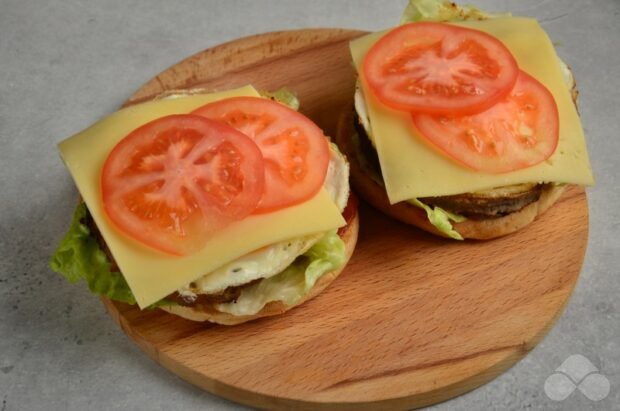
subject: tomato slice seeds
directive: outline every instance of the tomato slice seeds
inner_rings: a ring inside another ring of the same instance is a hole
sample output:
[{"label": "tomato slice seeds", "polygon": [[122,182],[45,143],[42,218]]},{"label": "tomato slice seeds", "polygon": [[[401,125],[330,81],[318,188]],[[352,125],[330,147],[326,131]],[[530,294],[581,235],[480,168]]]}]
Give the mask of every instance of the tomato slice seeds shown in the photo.
[{"label": "tomato slice seeds", "polygon": [[190,254],[203,247],[213,233],[234,221],[244,218],[254,211],[262,197],[264,189],[264,162],[259,149],[251,139],[232,128],[218,122],[194,115],[170,115],[150,122],[134,130],[114,147],[105,162],[101,176],[103,207],[111,221],[118,229],[139,242],[163,252],[178,255]]},{"label": "tomato slice seeds", "polygon": [[498,39],[481,31],[443,23],[420,22],[400,26],[385,35],[371,47],[363,62],[364,79],[373,94],[386,106],[410,113],[414,125],[422,138],[439,152],[465,167],[486,173],[505,173],[533,166],[549,158],[556,149],[559,138],[559,118],[558,109],[552,94],[537,80],[519,69],[516,61],[508,49]]},{"label": "tomato slice seeds", "polygon": [[488,173],[504,173],[536,165],[550,157],[557,147],[559,136],[559,117],[557,105],[552,95],[543,84],[524,72],[520,72],[516,85],[505,98],[484,112],[468,116],[457,116],[431,115],[412,113],[413,123],[425,140],[452,159],[469,168]]},{"label": "tomato slice seeds", "polygon": [[329,146],[322,130],[308,118],[286,106],[268,99],[256,97],[238,97],[207,104],[192,113],[222,122],[238,130],[253,139],[261,150],[265,163],[265,193],[255,213],[271,212],[303,202],[314,196],[321,188],[324,182],[329,162]]},{"label": "tomato slice seeds", "polygon": [[251,214],[271,212],[303,202],[316,195],[323,185],[329,162],[329,146],[322,130],[306,117],[283,105],[264,98],[252,97],[239,97],[222,100],[205,105],[191,114],[171,115],[157,119],[134,130],[117,144],[106,159],[101,176],[103,207],[112,223],[121,231],[144,245],[170,254],[185,255],[199,250],[216,231]]},{"label": "tomato slice seeds", "polygon": [[382,103],[398,110],[419,112],[429,114],[446,114],[453,115],[477,113],[490,107],[506,95],[515,84],[518,73],[518,67],[516,61],[506,46],[494,37],[481,31],[443,23],[419,22],[400,26],[382,37],[368,52],[363,63],[364,78],[373,92]]}]

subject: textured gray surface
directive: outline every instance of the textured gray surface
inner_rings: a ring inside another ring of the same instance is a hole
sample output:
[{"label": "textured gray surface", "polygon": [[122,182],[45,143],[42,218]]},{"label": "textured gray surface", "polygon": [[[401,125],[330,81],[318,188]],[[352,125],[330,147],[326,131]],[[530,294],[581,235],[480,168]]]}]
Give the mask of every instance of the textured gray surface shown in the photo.
[{"label": "textured gray surface", "polygon": [[[320,26],[377,29],[396,24],[406,0],[375,1],[164,1],[111,0],[99,1],[49,1],[0,0],[0,184],[1,190],[0,241],[0,411],[31,410],[98,410],[241,409],[238,405],[222,400],[191,386],[148,359],[109,319],[100,303],[81,286],[71,286],[48,269],[47,260],[66,229],[77,198],[76,190],[57,155],[55,144],[118,107],[141,84],[175,62],[202,49],[246,35],[282,29]],[[580,107],[598,185],[588,190],[591,218],[590,242],[582,275],[564,315],[543,342],[511,370],[477,390],[435,407],[439,410],[504,409],[551,409],[598,410],[617,409],[620,402],[620,286],[617,278],[620,264],[620,192],[617,188],[620,142],[617,137],[620,53],[620,4],[616,0],[584,1],[477,1],[478,6],[538,17],[558,45],[559,54],[572,66],[581,89]],[[549,400],[543,390],[544,381],[569,355],[579,353],[588,357],[611,381],[611,394],[604,400],[594,403],[577,391],[562,403]]]}]

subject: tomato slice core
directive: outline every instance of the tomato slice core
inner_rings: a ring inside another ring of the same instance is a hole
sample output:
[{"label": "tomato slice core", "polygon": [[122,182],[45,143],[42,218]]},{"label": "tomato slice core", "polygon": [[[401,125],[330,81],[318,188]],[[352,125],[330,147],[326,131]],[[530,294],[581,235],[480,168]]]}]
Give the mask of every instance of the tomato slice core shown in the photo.
[{"label": "tomato slice core", "polygon": [[115,226],[126,235],[148,246],[167,253],[178,255],[190,254],[203,247],[214,232],[237,220],[243,219],[255,210],[262,196],[264,188],[264,163],[259,149],[251,139],[234,129],[223,124],[193,115],[172,115],[157,119],[138,128],[121,140],[113,149],[106,160],[101,175],[102,198],[105,212]]},{"label": "tomato slice core", "polygon": [[518,73],[518,66],[510,51],[496,38],[481,31],[443,23],[420,22],[403,25],[391,31],[374,44],[364,59],[363,70],[365,80],[378,99],[386,105],[399,110],[420,112],[428,114],[471,114],[483,111],[493,105],[507,94],[515,84]]},{"label": "tomato slice core", "polygon": [[329,162],[329,149],[327,141],[321,129],[305,116],[281,104],[268,99],[256,97],[237,97],[208,104],[194,111],[195,114],[219,121],[231,126],[253,139],[261,150],[265,163],[265,193],[255,213],[270,212],[304,202],[318,193],[324,182]]},{"label": "tomato slice core", "polygon": [[559,137],[559,115],[556,103],[552,95],[545,86],[529,75],[521,71],[514,87],[505,98],[484,112],[468,116],[456,116],[412,114],[413,123],[422,137],[437,149],[459,163],[475,170],[490,173],[504,173],[534,166],[549,158],[556,149]]}]

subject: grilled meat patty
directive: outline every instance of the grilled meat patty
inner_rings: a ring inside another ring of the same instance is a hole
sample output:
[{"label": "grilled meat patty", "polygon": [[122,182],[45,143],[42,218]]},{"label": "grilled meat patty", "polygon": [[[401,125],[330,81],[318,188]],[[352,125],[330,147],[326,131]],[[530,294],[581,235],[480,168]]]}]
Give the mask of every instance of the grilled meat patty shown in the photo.
[{"label": "grilled meat patty", "polygon": [[261,281],[262,277],[242,285],[236,286],[230,286],[220,292],[212,294],[199,294],[194,298],[188,298],[177,292],[175,292],[166,297],[166,300],[172,301],[182,306],[192,306],[198,304],[208,305],[213,304],[222,304],[236,301],[239,297],[243,288],[254,284]]},{"label": "grilled meat patty", "polygon": [[[501,217],[520,210],[531,203],[538,201],[543,189],[544,185],[531,183],[533,184],[522,184],[496,188],[484,191],[447,196],[419,198],[419,200],[428,205],[440,207],[455,214],[459,214],[471,219],[483,219]],[[354,125],[359,137],[359,147],[367,165],[375,175],[381,176],[381,170],[378,155],[358,117],[355,111]]]},{"label": "grilled meat patty", "polygon": [[520,210],[526,206],[538,200],[543,190],[543,185],[539,184],[522,184],[485,191],[483,192],[469,193],[449,196],[420,198],[420,201],[433,206],[438,206],[444,209],[467,217],[473,219],[482,219],[487,218],[500,217]]}]

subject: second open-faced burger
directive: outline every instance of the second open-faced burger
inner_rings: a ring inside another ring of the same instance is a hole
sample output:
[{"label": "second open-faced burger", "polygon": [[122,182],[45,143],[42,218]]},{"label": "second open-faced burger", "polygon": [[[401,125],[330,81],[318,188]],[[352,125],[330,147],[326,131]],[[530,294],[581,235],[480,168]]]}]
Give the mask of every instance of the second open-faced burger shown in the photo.
[{"label": "second open-faced burger", "polygon": [[263,97],[250,86],[239,89],[209,94],[174,95],[122,109],[60,144],[61,155],[75,182],[83,200],[78,206],[70,229],[52,258],[51,266],[73,283],[84,279],[93,293],[144,308],[159,308],[191,320],[233,324],[282,313],[317,295],[338,276],[353,252],[358,232],[357,207],[349,192],[347,160],[312,121],[284,104]]},{"label": "second open-faced burger", "polygon": [[568,184],[591,185],[593,181],[583,131],[575,104],[577,92],[571,71],[558,57],[551,41],[535,19],[505,16],[493,16],[472,8],[463,8],[446,1],[411,0],[400,27],[364,36],[350,43],[353,60],[359,76],[353,109],[343,114],[336,140],[350,160],[353,187],[372,205],[399,220],[439,235],[454,238],[490,239],[511,233],[529,224],[555,202]]}]

